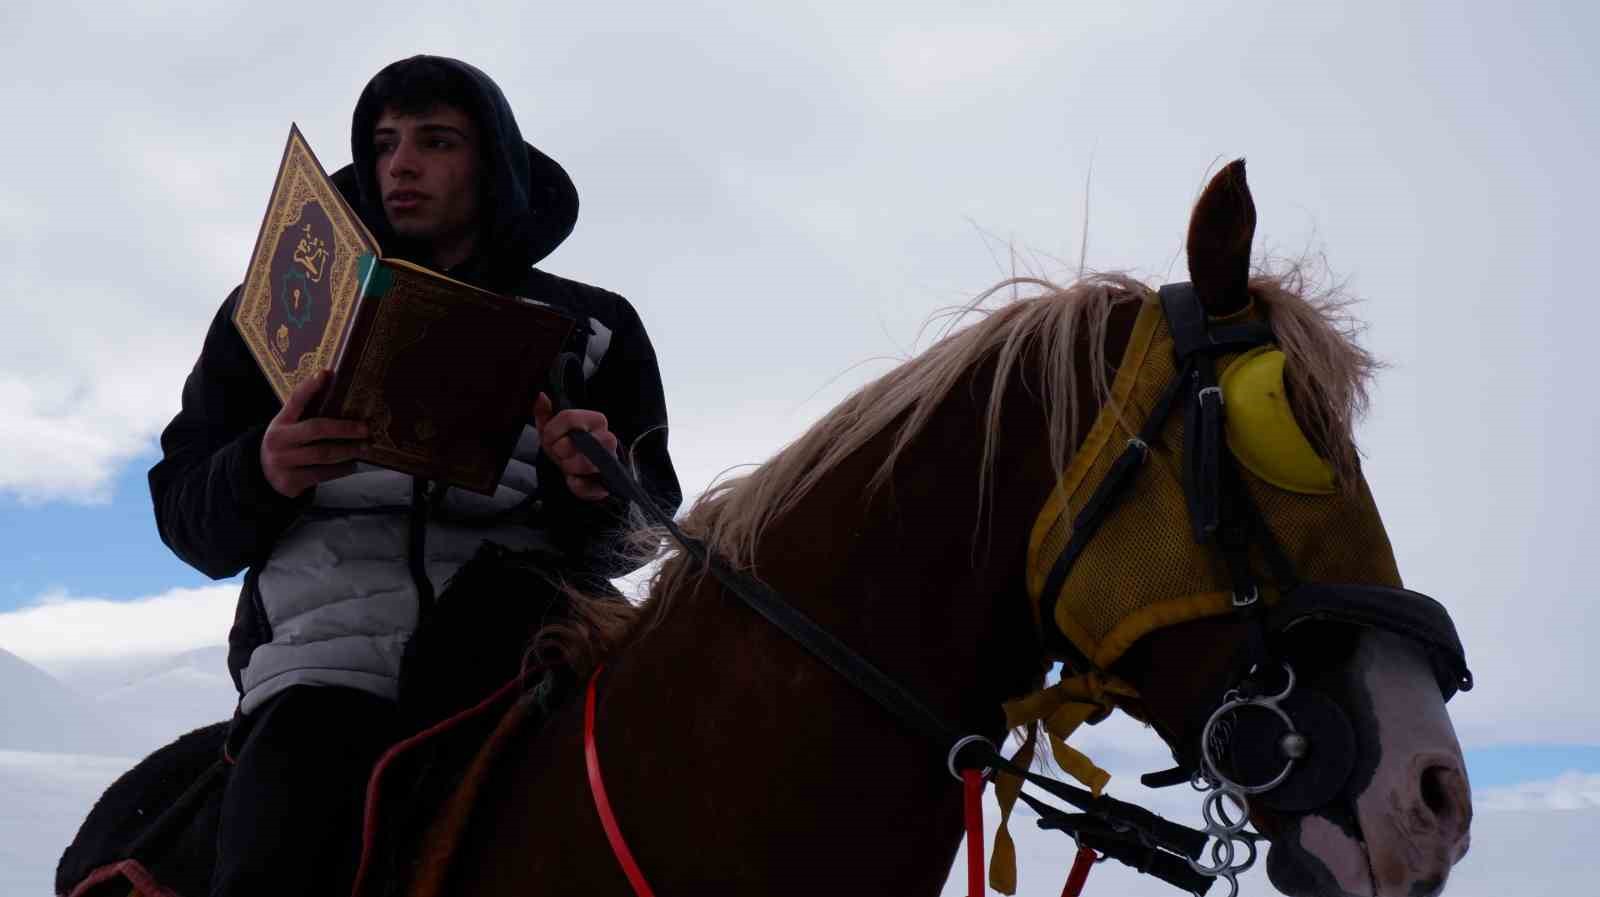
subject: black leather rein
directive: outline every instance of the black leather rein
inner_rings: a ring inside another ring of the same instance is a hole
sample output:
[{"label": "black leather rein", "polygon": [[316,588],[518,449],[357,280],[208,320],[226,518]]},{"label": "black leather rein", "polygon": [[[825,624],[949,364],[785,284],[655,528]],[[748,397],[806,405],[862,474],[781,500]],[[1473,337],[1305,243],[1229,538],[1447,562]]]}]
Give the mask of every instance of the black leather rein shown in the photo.
[{"label": "black leather rein", "polygon": [[[985,738],[969,736],[949,724],[891,677],[804,614],[766,584],[729,566],[697,539],[685,534],[668,514],[661,510],[618,460],[585,430],[568,433],[575,446],[595,465],[606,488],[638,506],[655,523],[665,529],[693,559],[700,563],[729,591],[910,728],[947,750],[947,765],[954,775],[963,769],[1005,770],[1080,810],[1069,814],[1025,794],[1021,798],[1041,816],[1041,827],[1058,828],[1078,838],[1081,843],[1184,890],[1203,894],[1214,880],[1194,872],[1186,861],[1200,858],[1209,837],[1204,832],[1165,819],[1144,808],[1039,775],[1015,765]],[[553,398],[560,409],[573,407],[566,385],[581,383],[581,363],[571,355],[562,357],[552,381]]]}]

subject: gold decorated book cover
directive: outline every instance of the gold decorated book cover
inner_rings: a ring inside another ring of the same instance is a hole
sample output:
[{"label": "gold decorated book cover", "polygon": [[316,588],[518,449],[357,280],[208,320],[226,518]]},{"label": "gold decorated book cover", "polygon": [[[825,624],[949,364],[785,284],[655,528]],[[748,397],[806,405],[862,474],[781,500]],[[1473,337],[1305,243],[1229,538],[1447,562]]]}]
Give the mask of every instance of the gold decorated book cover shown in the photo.
[{"label": "gold decorated book cover", "polygon": [[324,172],[297,127],[292,127],[233,318],[235,325],[281,401],[319,369],[333,370],[331,382],[312,403],[310,415],[367,421],[371,434],[361,460],[492,495],[540,389],[573,325],[572,319],[533,299],[487,292],[406,260],[382,258],[376,242]]},{"label": "gold decorated book cover", "polygon": [[359,287],[359,261],[363,254],[377,254],[377,243],[325,174],[297,127],[292,126],[234,315],[235,324],[281,402],[301,383],[321,370],[335,367],[335,354],[352,316]]}]

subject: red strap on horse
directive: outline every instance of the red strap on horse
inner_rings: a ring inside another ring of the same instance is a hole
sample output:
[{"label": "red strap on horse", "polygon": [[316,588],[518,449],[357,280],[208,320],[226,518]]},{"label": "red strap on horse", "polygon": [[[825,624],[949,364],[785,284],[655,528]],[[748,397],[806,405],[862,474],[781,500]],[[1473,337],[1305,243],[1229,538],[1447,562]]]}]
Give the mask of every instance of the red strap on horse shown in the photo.
[{"label": "red strap on horse", "polygon": [[981,897],[985,892],[984,857],[984,840],[982,810],[982,798],[984,783],[981,771],[974,769],[964,769],[961,774],[964,788],[966,837],[968,851],[968,897]]},{"label": "red strap on horse", "polygon": [[1088,874],[1098,857],[1095,851],[1086,847],[1080,847],[1077,852],[1074,863],[1064,886],[1062,897],[1079,897],[1085,885]]},{"label": "red strap on horse", "polygon": [[648,884],[622,836],[602,781],[595,736],[596,686],[602,667],[596,669],[589,682],[585,699],[584,746],[588,778],[596,809],[611,848],[617,860],[637,897],[654,897],[654,893]]},{"label": "red strap on horse", "polygon": [[[587,772],[596,810],[612,851],[637,897],[656,897],[622,836],[604,786],[599,763],[595,734],[596,694],[601,667],[592,675],[586,690],[584,728],[584,747]],[[982,771],[966,768],[962,773],[966,835],[968,851],[968,897],[981,897],[985,893],[984,850],[982,799],[985,784]],[[1090,869],[1097,857],[1092,849],[1080,848],[1063,892],[1063,897],[1079,897]]]}]

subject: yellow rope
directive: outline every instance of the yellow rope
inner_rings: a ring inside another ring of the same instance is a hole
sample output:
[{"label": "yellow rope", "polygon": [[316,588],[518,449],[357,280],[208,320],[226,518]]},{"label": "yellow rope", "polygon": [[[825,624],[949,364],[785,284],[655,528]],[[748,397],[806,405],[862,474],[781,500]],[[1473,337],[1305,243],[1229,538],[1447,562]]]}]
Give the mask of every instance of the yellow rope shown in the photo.
[{"label": "yellow rope", "polygon": [[[1066,741],[1083,722],[1110,712],[1118,698],[1139,696],[1135,688],[1115,677],[1095,671],[1062,680],[1055,685],[1006,703],[1004,707],[1008,727],[1013,729],[1041,722],[1053,757],[1060,767],[1099,796],[1110,778],[1110,774],[1098,767],[1083,753],[1069,746]],[[1014,894],[1016,889],[1016,858],[1014,842],[1008,831],[1009,819],[1023,784],[1021,777],[1002,771],[996,777],[996,796],[1001,815],[990,863],[990,887],[1003,894]],[[1036,747],[1034,730],[1030,729],[1027,739],[1012,759],[1014,765],[1026,770],[1032,762]]]}]

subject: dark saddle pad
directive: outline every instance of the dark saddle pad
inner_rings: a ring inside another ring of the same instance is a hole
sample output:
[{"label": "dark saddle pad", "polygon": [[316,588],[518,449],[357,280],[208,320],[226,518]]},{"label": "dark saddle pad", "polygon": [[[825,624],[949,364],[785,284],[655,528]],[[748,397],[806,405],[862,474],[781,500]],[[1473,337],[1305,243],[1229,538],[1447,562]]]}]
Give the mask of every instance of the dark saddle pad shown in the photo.
[{"label": "dark saddle pad", "polygon": [[227,767],[222,759],[229,723],[222,722],[190,732],[150,755],[107,788],[58,862],[55,880],[55,893],[75,897],[127,894],[131,882],[147,890],[150,883],[159,883],[174,894],[203,895],[207,891],[215,858],[216,830]]}]

